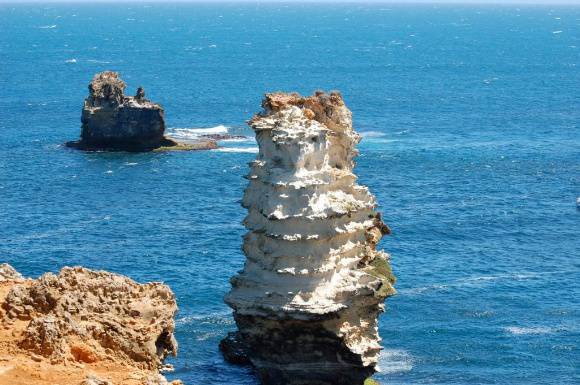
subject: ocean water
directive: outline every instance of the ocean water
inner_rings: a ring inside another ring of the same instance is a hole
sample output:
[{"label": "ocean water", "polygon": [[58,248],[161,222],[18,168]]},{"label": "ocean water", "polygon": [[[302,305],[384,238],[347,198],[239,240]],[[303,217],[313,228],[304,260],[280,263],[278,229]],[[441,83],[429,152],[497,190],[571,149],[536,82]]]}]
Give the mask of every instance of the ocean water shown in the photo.
[{"label": "ocean water", "polygon": [[385,384],[580,384],[580,211],[575,203],[580,194],[580,7],[425,6],[329,4],[120,4],[108,5],[0,5],[0,259],[32,277],[73,264],[125,273],[139,281],[165,281],[175,291],[180,309],[177,320],[178,358],[169,360],[177,370],[169,376],[189,384],[257,385],[250,369],[225,364],[218,350],[218,341],[235,326],[222,298],[229,288],[228,278],[242,267],[244,258],[240,250],[244,212],[240,205],[248,162],[256,156],[254,140],[224,142],[222,151],[135,154],[123,153],[85,153],[63,148],[62,143],[78,137],[82,102],[92,75],[101,70],[119,70],[131,93],[141,84],[149,97],[165,106],[168,125],[176,135],[196,135],[194,128],[251,135],[244,122],[258,109],[263,92],[280,90],[310,93],[316,89],[340,89],[354,114],[355,126],[363,135],[357,169],[360,180],[374,192],[393,234],[381,243],[391,254],[400,293],[387,301],[388,310],[379,320],[384,349],[376,379]]}]

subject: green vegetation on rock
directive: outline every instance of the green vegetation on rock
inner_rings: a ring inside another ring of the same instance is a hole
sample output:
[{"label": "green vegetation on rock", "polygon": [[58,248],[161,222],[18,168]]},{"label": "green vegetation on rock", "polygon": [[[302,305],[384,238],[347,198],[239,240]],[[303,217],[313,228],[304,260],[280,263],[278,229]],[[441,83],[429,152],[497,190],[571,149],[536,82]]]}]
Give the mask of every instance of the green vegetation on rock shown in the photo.
[{"label": "green vegetation on rock", "polygon": [[372,275],[380,279],[383,284],[379,291],[375,294],[379,297],[385,297],[390,296],[395,294],[396,292],[393,286],[396,282],[396,278],[393,273],[389,261],[379,255],[369,263],[367,272]]}]

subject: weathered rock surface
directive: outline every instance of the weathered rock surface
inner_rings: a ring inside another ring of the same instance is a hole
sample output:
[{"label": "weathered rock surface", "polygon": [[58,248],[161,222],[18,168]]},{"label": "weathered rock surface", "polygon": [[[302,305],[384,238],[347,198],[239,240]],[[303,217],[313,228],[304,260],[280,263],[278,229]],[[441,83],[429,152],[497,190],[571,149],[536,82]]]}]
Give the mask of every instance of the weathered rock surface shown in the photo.
[{"label": "weathered rock surface", "polygon": [[[35,280],[17,278],[0,281],[0,351],[8,355],[0,358],[0,384],[35,384],[54,383],[51,379],[60,377],[58,384],[105,384],[109,385],[130,384],[168,384],[158,372],[166,356],[176,354],[177,344],[174,338],[174,316],[177,310],[174,294],[167,286],[160,283],[139,284],[123,276],[102,271],[94,271],[79,267],[64,267],[58,275],[48,273]],[[39,370],[44,374],[39,377],[32,374]]]},{"label": "weathered rock surface", "polygon": [[197,141],[179,142],[165,136],[165,124],[164,111],[161,106],[146,99],[143,88],[139,87],[134,97],[125,95],[125,84],[116,72],[107,71],[96,74],[89,85],[89,95],[85,100],[81,118],[82,125],[81,140],[73,142],[68,142],[66,146],[92,151],[98,150],[119,151],[186,150],[210,149],[218,147],[214,140],[209,139]]},{"label": "weathered rock surface", "polygon": [[231,279],[232,289],[225,300],[233,309],[239,332],[230,334],[220,345],[226,359],[239,363],[249,360],[256,369],[263,384],[340,385],[363,384],[366,378],[374,373],[380,349],[377,322],[378,314],[383,311],[385,298],[395,293],[388,254],[375,248],[378,242],[389,230],[375,210],[376,202],[366,187],[358,185],[353,170],[356,145],[361,138],[353,131],[351,114],[339,93],[318,93],[309,97],[284,93],[267,94],[262,105],[264,110],[250,121],[259,145],[259,156],[250,164],[249,181],[242,203],[249,211],[244,223],[249,231],[244,239],[243,249],[247,258],[243,271]]},{"label": "weathered rock surface", "polygon": [[23,278],[21,274],[16,271],[13,267],[5,263],[1,263],[3,264],[0,264],[0,282],[3,281],[14,280],[18,280]]}]

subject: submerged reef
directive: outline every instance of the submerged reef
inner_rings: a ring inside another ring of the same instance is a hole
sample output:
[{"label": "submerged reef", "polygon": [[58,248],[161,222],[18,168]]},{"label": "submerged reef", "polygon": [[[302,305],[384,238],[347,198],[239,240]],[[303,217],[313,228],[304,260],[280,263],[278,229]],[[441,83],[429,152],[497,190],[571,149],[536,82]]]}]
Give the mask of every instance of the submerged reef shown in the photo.
[{"label": "submerged reef", "polygon": [[375,371],[380,350],[377,320],[379,313],[383,311],[385,298],[396,293],[388,254],[375,248],[382,236],[391,232],[376,211],[376,201],[366,187],[358,185],[353,170],[359,136],[352,128],[352,115],[338,92],[329,93],[318,92],[309,97],[283,93],[267,94],[262,104],[263,110],[248,122],[255,132],[259,147],[259,156],[250,164],[249,181],[242,204],[249,212],[243,223],[249,231],[244,237],[243,250],[247,258],[243,270],[231,279],[232,289],[224,300],[233,309],[238,331],[229,334],[219,345],[226,359],[235,363],[249,363],[254,366],[264,385],[362,385]]},{"label": "submerged reef", "polygon": [[91,151],[132,151],[136,152],[158,150],[197,150],[218,148],[215,140],[209,138],[184,142],[180,142],[165,136],[165,123],[164,110],[161,105],[152,102],[146,99],[144,89],[139,87],[134,97],[125,95],[125,84],[116,72],[106,71],[95,75],[89,85],[89,96],[85,99],[81,117],[82,127],[80,140],[65,143],[70,147]]},{"label": "submerged reef", "polygon": [[[174,318],[177,308],[175,297],[169,287],[160,283],[139,284],[124,276],[102,271],[94,271],[79,267],[64,267],[58,275],[47,273],[35,280],[24,278],[8,265],[1,265],[2,277],[0,285],[0,384],[48,385],[57,384],[157,385],[170,384],[159,372],[165,358],[176,353],[178,347],[173,334],[175,325]],[[174,381],[172,385],[179,385],[181,381]]]}]

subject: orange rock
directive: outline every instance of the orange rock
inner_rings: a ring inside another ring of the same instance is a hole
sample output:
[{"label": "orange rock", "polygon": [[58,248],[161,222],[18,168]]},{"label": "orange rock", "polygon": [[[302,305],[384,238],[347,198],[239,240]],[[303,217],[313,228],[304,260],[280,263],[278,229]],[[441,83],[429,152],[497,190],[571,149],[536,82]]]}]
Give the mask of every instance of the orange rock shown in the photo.
[{"label": "orange rock", "polygon": [[[46,274],[36,280],[25,280],[13,274],[0,282],[0,385],[73,385],[88,384],[141,385],[159,379],[158,370],[167,354],[175,354],[177,346],[173,336],[174,318],[177,308],[174,295],[168,287],[159,283],[140,284],[120,275],[77,267],[63,269],[58,275]],[[155,314],[158,322],[149,326],[149,314]],[[5,265],[2,271],[10,271]]]},{"label": "orange rock", "polygon": [[87,363],[93,363],[98,361],[98,357],[91,349],[86,346],[82,345],[73,345],[70,349],[72,355],[76,361]]},{"label": "orange rock", "polygon": [[304,115],[309,119],[313,119],[315,118],[315,114],[311,109],[307,108],[305,108],[304,111]]}]

